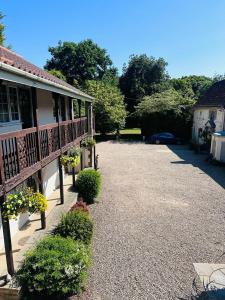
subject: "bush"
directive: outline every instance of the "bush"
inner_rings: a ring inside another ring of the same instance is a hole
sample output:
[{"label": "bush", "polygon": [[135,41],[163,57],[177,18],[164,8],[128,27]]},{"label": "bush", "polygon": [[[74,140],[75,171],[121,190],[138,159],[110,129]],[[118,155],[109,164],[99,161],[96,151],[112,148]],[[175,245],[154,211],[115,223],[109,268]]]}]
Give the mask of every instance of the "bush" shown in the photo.
[{"label": "bush", "polygon": [[35,249],[27,253],[23,264],[20,270],[16,273],[15,278],[18,285],[22,287],[23,296],[25,296],[29,299],[49,299],[61,299],[67,296],[80,293],[83,289],[87,273],[87,269],[90,263],[89,250],[86,246],[69,238],[64,238],[57,236],[52,236],[44,238]]},{"label": "bush", "polygon": [[100,191],[101,187],[101,175],[98,171],[91,169],[89,170],[84,170],[80,172],[79,172],[77,180],[77,188],[79,195],[83,197],[85,201],[89,204],[93,203],[95,198],[97,197]]},{"label": "bush", "polygon": [[73,211],[80,210],[84,212],[89,213],[89,211],[88,207],[86,203],[80,200],[78,201],[71,207],[70,211]]},{"label": "bush", "polygon": [[62,216],[60,223],[59,223],[54,232],[54,233],[59,235],[63,237],[70,237],[74,239],[75,240],[80,241],[86,244],[89,244],[91,240],[93,233],[93,223],[88,214],[87,213],[80,210],[74,210],[76,211],[71,211]]}]

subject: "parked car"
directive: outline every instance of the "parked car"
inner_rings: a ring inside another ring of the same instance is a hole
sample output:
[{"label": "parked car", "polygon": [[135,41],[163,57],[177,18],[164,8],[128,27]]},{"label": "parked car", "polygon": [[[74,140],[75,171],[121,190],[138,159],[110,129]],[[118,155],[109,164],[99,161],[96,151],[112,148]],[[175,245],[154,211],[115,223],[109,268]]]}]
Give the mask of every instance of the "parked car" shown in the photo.
[{"label": "parked car", "polygon": [[153,135],[147,138],[146,141],[147,143],[162,144],[182,144],[183,142],[183,140],[177,137],[171,133],[167,132],[162,132]]}]

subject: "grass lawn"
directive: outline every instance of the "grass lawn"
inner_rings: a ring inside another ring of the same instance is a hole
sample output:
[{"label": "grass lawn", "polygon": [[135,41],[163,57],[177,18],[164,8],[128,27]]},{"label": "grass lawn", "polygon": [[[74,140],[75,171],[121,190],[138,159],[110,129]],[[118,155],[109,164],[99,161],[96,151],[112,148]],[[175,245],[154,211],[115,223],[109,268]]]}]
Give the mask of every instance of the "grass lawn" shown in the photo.
[{"label": "grass lawn", "polygon": [[126,134],[141,134],[141,129],[139,128],[129,128],[121,130],[120,129],[120,133],[121,135]]}]

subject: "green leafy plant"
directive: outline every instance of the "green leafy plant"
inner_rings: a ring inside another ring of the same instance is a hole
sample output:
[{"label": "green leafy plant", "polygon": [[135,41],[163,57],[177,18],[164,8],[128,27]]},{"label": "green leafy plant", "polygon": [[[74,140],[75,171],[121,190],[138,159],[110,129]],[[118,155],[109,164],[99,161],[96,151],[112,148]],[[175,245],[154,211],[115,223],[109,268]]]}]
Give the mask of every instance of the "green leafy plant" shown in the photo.
[{"label": "green leafy plant", "polygon": [[88,137],[90,138],[87,138],[83,140],[82,139],[81,146],[84,148],[93,148],[91,147],[95,146],[96,142],[95,139]]},{"label": "green leafy plant", "polygon": [[17,218],[19,214],[27,212],[32,213],[40,212],[44,212],[47,208],[48,205],[46,197],[42,194],[38,192],[33,192],[32,188],[27,188],[25,189],[20,191],[16,193],[8,195],[6,200],[3,204],[3,213],[4,217],[7,217],[11,219],[15,219]]},{"label": "green leafy plant", "polygon": [[35,248],[27,253],[23,264],[16,274],[15,279],[16,284],[22,288],[22,293],[24,297],[29,297],[29,299],[55,299],[61,299],[74,294],[78,294],[83,290],[85,281],[87,274],[87,269],[90,264],[90,249],[82,243],[75,241],[70,238],[65,238],[58,236],[48,236],[41,241]]},{"label": "green leafy plant", "polygon": [[79,172],[77,180],[77,188],[79,195],[83,197],[86,203],[89,204],[93,203],[95,198],[97,197],[100,191],[101,187],[101,175],[98,171],[91,169],[87,170],[84,170],[80,172]]},{"label": "green leafy plant", "polygon": [[80,210],[75,210],[69,212],[62,216],[60,223],[59,223],[54,232],[54,233],[63,237],[70,237],[74,239],[82,242],[86,244],[90,244],[93,233],[93,223],[88,213]]},{"label": "green leafy plant", "polygon": [[60,159],[60,160],[62,164],[63,165],[67,167],[71,167],[73,168],[79,165],[80,163],[80,148],[76,147],[77,148],[73,147],[74,148],[70,148],[67,152],[67,155],[62,155]]}]

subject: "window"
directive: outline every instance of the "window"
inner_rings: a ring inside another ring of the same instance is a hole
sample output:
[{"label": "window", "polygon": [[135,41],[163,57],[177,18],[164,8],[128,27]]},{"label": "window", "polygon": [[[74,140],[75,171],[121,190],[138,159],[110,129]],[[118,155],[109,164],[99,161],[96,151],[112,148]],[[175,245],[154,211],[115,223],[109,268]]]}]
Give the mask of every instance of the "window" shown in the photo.
[{"label": "window", "polygon": [[74,119],[79,118],[79,107],[78,100],[74,99],[73,100],[73,111]]},{"label": "window", "polygon": [[19,119],[19,112],[18,99],[17,88],[13,87],[8,87],[5,85],[0,85],[0,123],[3,123],[13,121],[18,121]]},{"label": "window", "polygon": [[81,101],[81,117],[85,117],[86,115],[85,102],[83,101]]},{"label": "window", "polygon": [[9,114],[8,100],[7,95],[7,90],[5,85],[1,85],[0,88],[0,122],[8,122],[10,121]]},{"label": "window", "polygon": [[17,91],[17,89],[13,87],[9,87],[9,97],[10,105],[11,117],[12,121],[19,120],[18,102]]}]

